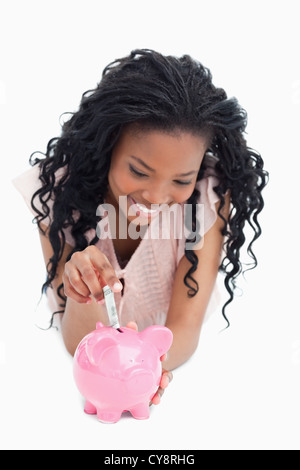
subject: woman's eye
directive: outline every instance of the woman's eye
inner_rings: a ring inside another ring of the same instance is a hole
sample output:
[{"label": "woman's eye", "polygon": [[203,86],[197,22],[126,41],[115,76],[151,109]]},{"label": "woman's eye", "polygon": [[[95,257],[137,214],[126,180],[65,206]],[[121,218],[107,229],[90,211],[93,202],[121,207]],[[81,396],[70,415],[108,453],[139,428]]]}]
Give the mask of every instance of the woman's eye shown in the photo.
[{"label": "woman's eye", "polygon": [[[148,175],[141,172],[134,167],[130,164],[129,166],[131,173],[132,173],[136,176],[143,178],[149,177],[148,176]],[[174,182],[179,185],[186,186],[191,184],[192,182],[192,180],[188,181],[175,180]]]},{"label": "woman's eye", "polygon": [[146,177],[149,176],[145,174],[140,172],[136,169],[133,166],[129,165],[130,171],[135,175],[141,177]]},{"label": "woman's eye", "polygon": [[185,181],[175,180],[175,183],[181,185],[189,185],[193,182],[191,181]]}]

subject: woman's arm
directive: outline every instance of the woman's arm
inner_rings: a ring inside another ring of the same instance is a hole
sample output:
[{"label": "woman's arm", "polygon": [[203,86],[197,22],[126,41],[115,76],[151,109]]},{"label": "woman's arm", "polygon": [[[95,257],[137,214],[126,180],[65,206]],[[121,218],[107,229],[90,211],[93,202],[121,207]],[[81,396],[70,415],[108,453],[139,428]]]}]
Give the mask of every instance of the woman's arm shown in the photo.
[{"label": "woman's arm", "polygon": [[[188,360],[195,351],[198,345],[201,329],[206,310],[215,284],[221,260],[221,254],[224,238],[221,233],[224,223],[219,216],[212,228],[205,234],[203,247],[196,252],[199,261],[197,270],[193,274],[193,278],[198,282],[199,290],[196,296],[192,298],[188,298],[187,293],[188,289],[184,283],[184,278],[191,265],[185,256],[181,259],[176,273],[172,296],[167,317],[166,326],[172,330],[174,338],[173,344],[168,354],[168,358],[163,364],[164,368],[171,371]],[[226,198],[226,203],[222,211],[222,214],[227,221],[229,212],[230,200],[229,194]],[[219,203],[215,206],[218,210]]]},{"label": "woman's arm", "polygon": [[[90,282],[92,283],[91,290],[93,289],[94,297],[88,298],[89,304],[84,303],[84,297],[79,294],[72,293],[76,297],[77,301],[70,297],[66,297],[66,304],[64,313],[61,317],[61,330],[63,339],[68,352],[73,356],[77,346],[82,339],[89,333],[94,330],[97,322],[101,321],[104,325],[108,323],[106,311],[103,306],[97,303],[95,299],[103,297],[102,290],[100,284],[99,279],[95,279]],[[52,283],[53,291],[59,311],[58,305],[62,302],[57,293],[58,288],[65,280],[65,272],[67,259],[73,248],[66,243],[63,255],[59,263],[56,277]],[[46,233],[45,235],[40,231],[40,238],[45,262],[46,266],[53,255],[53,250],[47,234],[48,228],[42,224],[42,228]]]}]

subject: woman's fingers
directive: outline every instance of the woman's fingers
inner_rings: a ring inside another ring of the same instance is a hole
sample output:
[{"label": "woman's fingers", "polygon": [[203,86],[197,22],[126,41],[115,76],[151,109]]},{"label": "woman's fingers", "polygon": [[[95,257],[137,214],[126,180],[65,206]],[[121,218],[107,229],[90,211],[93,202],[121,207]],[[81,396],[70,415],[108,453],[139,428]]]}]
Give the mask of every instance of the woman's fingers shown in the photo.
[{"label": "woman's fingers", "polygon": [[115,271],[112,266],[105,254],[103,254],[100,250],[93,246],[90,246],[85,250],[90,258],[92,264],[95,270],[99,273],[101,286],[103,287],[107,285],[115,292],[120,292],[123,287],[121,283],[116,275]]},{"label": "woman's fingers", "polygon": [[63,277],[64,291],[65,296],[68,297],[72,298],[74,300],[79,303],[91,303],[92,299],[88,296],[84,296],[78,293],[72,286],[67,276],[64,273]]},{"label": "woman's fingers", "polygon": [[95,246],[90,246],[83,251],[74,253],[69,262],[65,263],[64,282],[65,294],[80,303],[89,303],[90,297],[94,297],[97,302],[102,303],[104,298],[103,293],[103,287],[108,284],[114,292],[121,292],[122,286],[106,256]]},{"label": "woman's fingers", "polygon": [[[152,402],[151,403],[155,405],[156,405],[160,404],[161,396],[158,391],[155,396],[152,398]],[[162,392],[163,394],[163,391]]]},{"label": "woman's fingers", "polygon": [[100,281],[96,273],[90,258],[87,253],[83,252],[77,252],[72,256],[71,261],[72,264],[66,268],[66,272],[69,276],[69,279],[72,286],[79,294],[84,295],[90,295],[95,298],[96,302],[103,299],[103,293]]},{"label": "woman's fingers", "polygon": [[73,290],[83,297],[87,297],[91,294],[90,290],[83,280],[81,274],[75,266],[71,264],[67,263],[65,266],[64,277],[64,283],[66,286],[68,282],[69,283]]},{"label": "woman's fingers", "polygon": [[132,329],[136,331],[138,331],[138,327],[136,323],[137,322],[131,321],[125,326],[128,328]]},{"label": "woman's fingers", "polygon": [[173,375],[172,372],[168,371],[164,371],[162,375],[162,376],[160,384],[160,388],[164,390],[165,389],[166,389],[169,384],[173,379]]},{"label": "woman's fingers", "polygon": [[173,375],[171,371],[169,371],[163,370],[159,388],[154,396],[151,401],[154,405],[158,405],[160,402],[161,398],[163,395],[165,390],[173,379]]}]

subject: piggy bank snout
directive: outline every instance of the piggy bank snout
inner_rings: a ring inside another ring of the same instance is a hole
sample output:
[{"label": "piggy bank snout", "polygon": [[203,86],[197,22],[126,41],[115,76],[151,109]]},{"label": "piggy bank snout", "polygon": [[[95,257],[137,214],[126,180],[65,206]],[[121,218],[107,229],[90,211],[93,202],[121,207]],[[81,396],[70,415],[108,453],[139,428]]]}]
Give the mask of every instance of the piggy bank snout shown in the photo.
[{"label": "piggy bank snout", "polygon": [[126,384],[127,389],[130,394],[135,395],[145,394],[154,387],[155,381],[154,374],[150,371],[142,370],[138,370],[131,373],[130,377],[127,379]]}]

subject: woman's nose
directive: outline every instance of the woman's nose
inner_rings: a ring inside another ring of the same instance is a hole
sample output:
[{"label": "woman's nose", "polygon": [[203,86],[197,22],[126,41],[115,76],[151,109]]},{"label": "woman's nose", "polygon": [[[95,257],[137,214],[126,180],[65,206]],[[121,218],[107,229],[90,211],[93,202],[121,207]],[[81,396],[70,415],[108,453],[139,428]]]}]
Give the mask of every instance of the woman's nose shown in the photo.
[{"label": "woman's nose", "polygon": [[148,189],[143,191],[142,195],[143,199],[149,203],[150,204],[169,204],[171,200],[171,198],[169,194],[161,188],[154,187],[150,189]]}]

